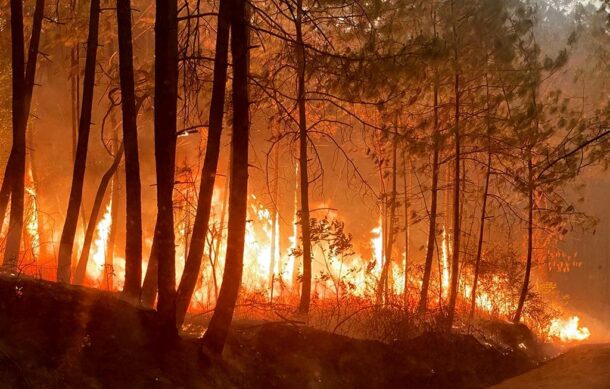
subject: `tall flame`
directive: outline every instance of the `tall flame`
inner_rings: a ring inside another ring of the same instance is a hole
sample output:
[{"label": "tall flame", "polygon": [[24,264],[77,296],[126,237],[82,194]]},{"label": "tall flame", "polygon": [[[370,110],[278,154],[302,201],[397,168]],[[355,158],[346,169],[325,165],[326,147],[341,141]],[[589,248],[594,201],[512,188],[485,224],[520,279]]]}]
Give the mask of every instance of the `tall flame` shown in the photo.
[{"label": "tall flame", "polygon": [[37,196],[35,183],[33,177],[31,166],[29,166],[27,173],[27,179],[25,188],[25,191],[29,197],[29,210],[27,214],[27,218],[25,221],[25,228],[30,240],[30,244],[32,251],[32,256],[35,261],[40,257],[40,244],[38,210]]},{"label": "tall flame", "polygon": [[96,226],[96,237],[92,246],[92,255],[87,267],[87,273],[89,278],[99,284],[102,281],[109,235],[111,230],[112,222],[112,200],[110,200],[107,205],[103,216]]}]

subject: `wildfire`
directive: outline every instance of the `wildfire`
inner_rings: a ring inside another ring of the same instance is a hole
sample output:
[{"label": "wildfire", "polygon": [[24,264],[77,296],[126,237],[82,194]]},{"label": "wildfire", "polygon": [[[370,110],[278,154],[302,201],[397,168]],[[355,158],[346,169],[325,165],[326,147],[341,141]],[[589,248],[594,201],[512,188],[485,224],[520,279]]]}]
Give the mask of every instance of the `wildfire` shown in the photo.
[{"label": "wildfire", "polygon": [[27,179],[25,188],[25,191],[29,197],[29,209],[25,223],[25,229],[29,237],[32,250],[32,256],[34,260],[38,260],[40,253],[40,244],[38,211],[37,196],[36,189],[32,173],[31,166],[30,166],[27,173]]},{"label": "wildfire", "polygon": [[376,275],[380,275],[382,270],[383,254],[383,244],[384,238],[383,233],[382,222],[381,217],[378,224],[371,232],[375,236],[371,240],[371,244],[374,251],[375,263],[375,268],[374,268]]},{"label": "wildfire", "polygon": [[548,337],[551,339],[558,339],[563,342],[582,341],[588,339],[590,336],[590,332],[588,328],[579,326],[580,319],[577,315],[567,319],[556,318],[552,320],[548,330]]},{"label": "wildfire", "polygon": [[98,284],[102,281],[109,235],[112,227],[112,200],[110,200],[107,205],[103,216],[96,226],[96,238],[92,246],[92,261],[89,261],[87,268],[87,273],[90,279]]},{"label": "wildfire", "polygon": [[[249,195],[244,257],[243,286],[245,291],[270,298],[290,297],[298,294],[300,285],[298,278],[302,261],[291,253],[299,247],[299,193],[298,179],[295,179],[294,196],[294,212],[288,246],[280,251],[280,233],[277,213],[269,208],[254,194]],[[329,257],[323,242],[312,247],[314,281],[313,290],[320,299],[338,297],[342,292],[361,299],[370,299],[374,297],[383,266],[386,234],[382,217],[378,217],[376,226],[370,230],[370,256],[364,256],[360,253],[353,253],[345,257]],[[191,312],[210,308],[214,303],[222,278],[226,248],[226,229],[223,216],[226,189],[219,186],[214,189],[210,234],[207,240],[200,281],[197,285],[190,307]],[[514,309],[514,297],[509,292],[510,280],[501,275],[495,275],[479,278],[475,306],[481,312],[491,316],[510,316]],[[112,199],[106,205],[97,225],[87,270],[87,284],[100,286],[104,281],[104,270],[112,224]],[[590,337],[590,329],[580,326],[579,316],[564,319],[559,317],[552,319],[545,333],[549,340],[564,342],[584,341]],[[439,262],[438,271],[431,281],[440,292],[439,305],[448,297],[450,278],[451,237],[447,230],[442,229],[439,238]],[[24,227],[35,260],[39,255],[40,233],[35,187],[31,171],[27,171],[26,186],[28,216]],[[388,285],[390,293],[397,297],[405,292],[405,281],[410,285],[421,286],[421,275],[414,271],[406,281],[402,261],[390,263]],[[186,243],[176,245],[176,281],[179,283],[188,244],[189,225],[184,223],[177,223],[175,227],[176,241]],[[466,266],[461,269],[459,300],[470,303],[473,277],[470,269]],[[115,258],[117,267],[113,273],[116,279],[111,288],[117,290],[122,287],[124,268],[124,258]],[[152,239],[146,239],[146,246],[150,248]],[[298,177],[298,163],[295,167],[295,177]],[[82,236],[77,236],[77,245]]]}]

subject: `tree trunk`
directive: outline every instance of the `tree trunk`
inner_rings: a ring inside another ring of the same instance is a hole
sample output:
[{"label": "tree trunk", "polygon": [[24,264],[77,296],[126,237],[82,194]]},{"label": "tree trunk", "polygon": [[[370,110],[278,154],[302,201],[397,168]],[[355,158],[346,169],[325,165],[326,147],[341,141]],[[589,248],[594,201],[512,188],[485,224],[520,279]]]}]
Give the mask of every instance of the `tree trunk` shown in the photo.
[{"label": "tree trunk", "polygon": [[157,279],[158,277],[158,268],[157,243],[155,238],[158,234],[158,222],[155,222],[152,244],[146,271],[141,291],[140,302],[144,307],[150,308],[154,307],[158,289]]},{"label": "tree trunk", "polygon": [[478,284],[480,265],[484,240],[484,230],[486,218],[488,191],[489,193],[489,182],[491,173],[492,163],[491,136],[491,116],[490,107],[489,84],[488,74],[486,73],[485,77],[486,81],[486,114],[487,136],[487,147],[488,151],[487,166],[482,201],[480,225],[475,262],[473,283],[471,293],[471,304],[469,316],[470,320],[472,320],[474,316],[476,305],[476,291]]},{"label": "tree trunk", "polygon": [[157,308],[162,328],[169,340],[173,339],[176,335],[175,247],[173,205],[173,191],[175,171],[177,100],[178,70],[178,37],[177,0],[156,0],[155,36],[155,86],[154,109],[155,160],[157,180],[157,224],[155,229],[156,251],[158,262],[157,282],[158,286],[158,299]]},{"label": "tree trunk", "polygon": [[137,301],[140,295],[142,278],[142,227],[141,204],[141,190],[137,126],[137,113],[134,81],[131,12],[131,0],[117,0],[117,17],[119,52],[119,69],[123,126],[123,139],[125,150],[126,217],[125,278],[123,292],[129,300]]},{"label": "tree trunk", "polygon": [[405,223],[405,253],[404,274],[404,278],[403,301],[406,308],[408,301],[408,269],[410,250],[410,219],[409,215],[410,207],[409,192],[411,184],[411,167],[405,156],[403,156],[404,176],[404,194],[405,198],[404,201]]},{"label": "tree trunk", "polygon": [[[453,248],[451,268],[451,278],[448,309],[447,328],[451,330],[453,323],[459,285],[459,261],[460,239],[461,232],[460,227],[460,171],[461,167],[460,132],[460,82],[457,32],[455,22],[455,15],[453,15],[454,20],[453,25],[454,49],[455,75],[454,84],[455,106],[455,160],[454,181],[453,204]],[[454,3],[453,0],[451,1],[452,15]]]},{"label": "tree trunk", "polygon": [[3,265],[7,270],[16,271],[17,267],[22,232],[23,220],[24,191],[25,157],[26,146],[25,141],[25,88],[24,71],[25,66],[23,28],[23,12],[21,0],[11,0],[10,4],[11,12],[11,38],[12,60],[12,135],[13,135],[11,152],[7,166],[11,168],[9,180],[11,201],[9,225]]},{"label": "tree trunk", "polygon": [[269,281],[270,299],[270,303],[273,304],[273,298],[275,279],[275,269],[278,258],[276,256],[278,236],[278,216],[279,172],[279,144],[276,144],[274,152],[274,161],[275,167],[272,200],[273,204],[272,209],[272,229],[271,234],[270,257]]},{"label": "tree trunk", "polygon": [[84,281],[92,242],[96,227],[97,227],[99,216],[103,201],[106,196],[107,189],[110,181],[117,171],[123,155],[123,143],[117,151],[112,164],[102,177],[94,201],[90,217],[88,222],[81,254],[74,275],[73,283],[77,285],[82,285]]},{"label": "tree trunk", "polygon": [[182,324],[200,274],[201,265],[208,228],[217,169],[220,152],[227,73],[228,47],[230,23],[230,10],[227,0],[221,0],[219,9],[214,70],[214,78],[209,115],[209,127],[206,151],[201,177],[197,207],[190,246],[184,269],[177,292],[177,310],[176,317],[178,326]]},{"label": "tree trunk", "polygon": [[207,330],[203,337],[203,346],[213,354],[221,354],[227,337],[239,291],[242,275],[247,211],[248,183],[249,121],[248,73],[249,64],[248,51],[248,32],[245,0],[234,0],[231,9],[231,44],[233,68],[233,119],[232,148],[232,165],[230,175],[230,190],[228,232],[226,259],[223,280],[215,310]]},{"label": "tree trunk", "polygon": [[44,0],[36,0],[31,36],[28,51],[27,66],[24,61],[23,11],[21,2],[11,1],[11,31],[13,94],[12,103],[13,143],[6,168],[3,184],[0,193],[0,222],[4,221],[9,198],[12,198],[8,233],[3,264],[9,269],[15,270],[19,254],[23,225],[24,184],[26,151],[26,131],[35,80],[36,69],[40,39],[44,14]]},{"label": "tree trunk", "polygon": [[85,174],[92,110],[98,38],[100,0],[91,0],[90,9],[89,31],[88,36],[83,87],[83,99],[79,124],[79,130],[76,155],[72,178],[72,182],[66,217],[61,237],[58,258],[57,281],[69,284],[71,275],[71,263],[73,247],[78,218],[78,214],[81,207],[82,195]]},{"label": "tree trunk", "polygon": [[534,199],[533,167],[533,166],[531,153],[530,149],[528,159],[528,231],[527,252],[526,265],[523,284],[513,322],[518,323],[520,322],[526,298],[528,293],[532,266],[533,246],[533,221]]},{"label": "tree trunk", "polygon": [[306,103],[305,76],[306,57],[305,48],[302,31],[302,21],[303,7],[302,0],[297,0],[296,5],[296,18],[295,22],[296,34],[296,55],[298,84],[297,99],[299,114],[299,154],[301,203],[300,218],[302,238],[303,270],[302,285],[299,308],[300,314],[307,314],[309,311],[311,292],[312,274],[311,240],[310,231],[310,220],[309,197],[308,190],[309,186],[307,149],[308,145]]},{"label": "tree trunk", "polygon": [[393,261],[393,255],[392,255],[394,239],[394,223],[396,208],[397,171],[397,139],[395,138],[392,145],[392,190],[390,200],[390,212],[388,226],[386,233],[386,237],[385,260],[383,266],[377,291],[376,302],[380,305],[385,294],[385,303],[388,304],[389,284],[389,274],[391,270],[391,266]]},{"label": "tree trunk", "polygon": [[426,256],[419,303],[418,306],[418,313],[423,314],[427,309],[428,292],[429,288],[435,244],[436,240],[438,197],[439,165],[440,141],[440,132],[438,112],[438,89],[439,91],[438,79],[435,79],[433,96],[434,100],[434,108],[433,112],[434,118],[433,143],[432,179],[431,188],[431,202]]},{"label": "tree trunk", "polygon": [[489,188],[489,182],[491,171],[492,156],[490,150],[488,153],[487,168],[483,193],[481,215],[479,233],[475,263],[474,272],[474,276],[471,294],[471,304],[469,317],[473,319],[476,305],[476,291],[478,283],[480,267],[484,237],[484,231],[486,216],[487,204],[487,200]]}]

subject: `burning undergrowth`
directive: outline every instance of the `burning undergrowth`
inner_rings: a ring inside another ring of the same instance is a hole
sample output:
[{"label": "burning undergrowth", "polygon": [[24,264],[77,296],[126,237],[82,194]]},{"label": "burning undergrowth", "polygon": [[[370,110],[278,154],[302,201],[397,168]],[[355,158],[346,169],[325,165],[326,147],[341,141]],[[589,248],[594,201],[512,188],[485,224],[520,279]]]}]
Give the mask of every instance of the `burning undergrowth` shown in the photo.
[{"label": "burning undergrowth", "polygon": [[[310,218],[312,253],[312,310],[306,324],[323,330],[360,338],[385,341],[410,337],[423,331],[440,328],[447,315],[451,275],[452,233],[443,225],[439,230],[435,263],[431,271],[425,313],[418,312],[424,275],[423,265],[403,248],[396,246],[388,253],[388,227],[382,217],[366,236],[354,237],[339,211],[323,202],[316,209],[324,210],[324,216]],[[278,313],[288,318],[298,305],[303,273],[301,239],[298,226],[301,222],[298,207],[298,184],[295,188],[294,209],[289,231],[280,228],[278,211],[253,194],[249,195],[241,295],[237,313],[239,319],[276,320]],[[518,259],[520,251],[512,247],[495,247],[482,255],[478,271],[476,293],[473,289],[475,272],[473,258],[466,256],[459,270],[456,328],[470,328],[474,318],[485,320],[512,320],[521,290],[524,268]],[[522,319],[539,337],[558,342],[584,341],[590,337],[590,331],[579,322],[579,316],[564,314],[562,300],[552,283],[548,281],[542,265],[534,271],[537,281],[528,293]],[[190,316],[206,318],[213,311],[222,279],[226,246],[226,206],[227,188],[217,184],[214,193],[210,227],[199,278],[189,306]],[[83,285],[117,292],[123,288],[125,260],[113,246],[117,226],[113,214],[114,207],[111,195],[103,205],[93,235]],[[56,243],[59,239],[48,218],[38,207],[35,182],[30,179],[27,189],[28,196],[25,235],[29,242],[19,261],[18,272],[37,278],[53,280],[56,268]],[[184,182],[191,183],[178,191],[175,214],[176,254],[176,284],[180,282],[192,235],[193,204],[196,190],[192,187],[196,181],[193,177],[184,177]],[[145,239],[143,271],[148,270],[146,259],[151,249],[152,239]],[[76,239],[77,252],[82,250],[84,237],[78,233]]]},{"label": "burning undergrowth", "polygon": [[[158,340],[160,332],[155,312],[135,307],[118,299],[111,293],[21,278],[2,276],[0,282],[0,378],[13,387],[101,387],[124,386],[238,387],[242,388],[323,386],[329,388],[352,387],[398,387],[409,385],[420,387],[483,387],[524,371],[534,366],[537,361],[518,347],[511,347],[506,335],[504,345],[491,339],[486,343],[473,335],[426,332],[411,339],[386,343],[370,340],[360,340],[299,325],[296,321],[277,318],[281,322],[239,321],[233,326],[222,361],[212,357],[201,357],[197,342],[186,337],[176,340],[172,348],[160,356]],[[527,330],[521,330],[527,338],[532,336]]]}]

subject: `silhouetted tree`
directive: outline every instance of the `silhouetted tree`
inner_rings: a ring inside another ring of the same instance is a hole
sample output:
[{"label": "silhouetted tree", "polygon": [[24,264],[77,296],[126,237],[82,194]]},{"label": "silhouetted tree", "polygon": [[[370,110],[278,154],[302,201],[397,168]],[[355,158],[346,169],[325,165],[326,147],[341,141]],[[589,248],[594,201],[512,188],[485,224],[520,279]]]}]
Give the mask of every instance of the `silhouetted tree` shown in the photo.
[{"label": "silhouetted tree", "polygon": [[64,226],[61,235],[58,258],[57,281],[69,284],[71,276],[71,263],[75,234],[78,221],[78,215],[82,200],[82,196],[85,173],[92,113],[93,95],[94,89],[99,27],[100,0],[91,0],[89,26],[85,64],[83,87],[83,94],[79,126],[77,147],[72,178],[72,182]]},{"label": "silhouetted tree", "polygon": [[221,0],[219,7],[218,23],[216,41],[216,49],[214,63],[214,76],[209,114],[209,127],[206,151],[201,177],[197,207],[193,228],[193,232],[183,274],[177,292],[177,325],[182,324],[200,274],[202,258],[207,234],[220,149],[227,73],[227,66],[230,20],[228,0]]},{"label": "silhouetted tree", "polygon": [[234,0],[231,4],[231,44],[233,71],[233,89],[232,93],[233,109],[233,129],[231,143],[232,150],[231,155],[232,160],[230,176],[229,214],[226,258],[222,284],[215,309],[208,328],[203,337],[203,346],[213,354],[221,354],[227,337],[239,291],[242,277],[247,211],[248,187],[249,110],[248,83],[249,56],[248,51],[248,24],[246,14],[246,0]]},{"label": "silhouetted tree", "polygon": [[126,218],[125,274],[124,287],[123,291],[130,300],[139,300],[142,280],[142,227],[141,204],[141,190],[137,126],[137,114],[134,78],[131,15],[131,0],[117,0],[117,17],[119,52],[119,71],[121,90],[121,102],[123,123],[123,142],[125,150]]},{"label": "silhouetted tree", "polygon": [[175,249],[174,232],[173,201],[172,197],[173,193],[175,170],[176,132],[178,76],[178,37],[177,0],[156,0],[155,36],[155,84],[154,107],[155,161],[157,179],[157,221],[155,229],[156,252],[158,265],[157,281],[158,287],[158,298],[157,309],[164,329],[169,336],[176,333]]}]

